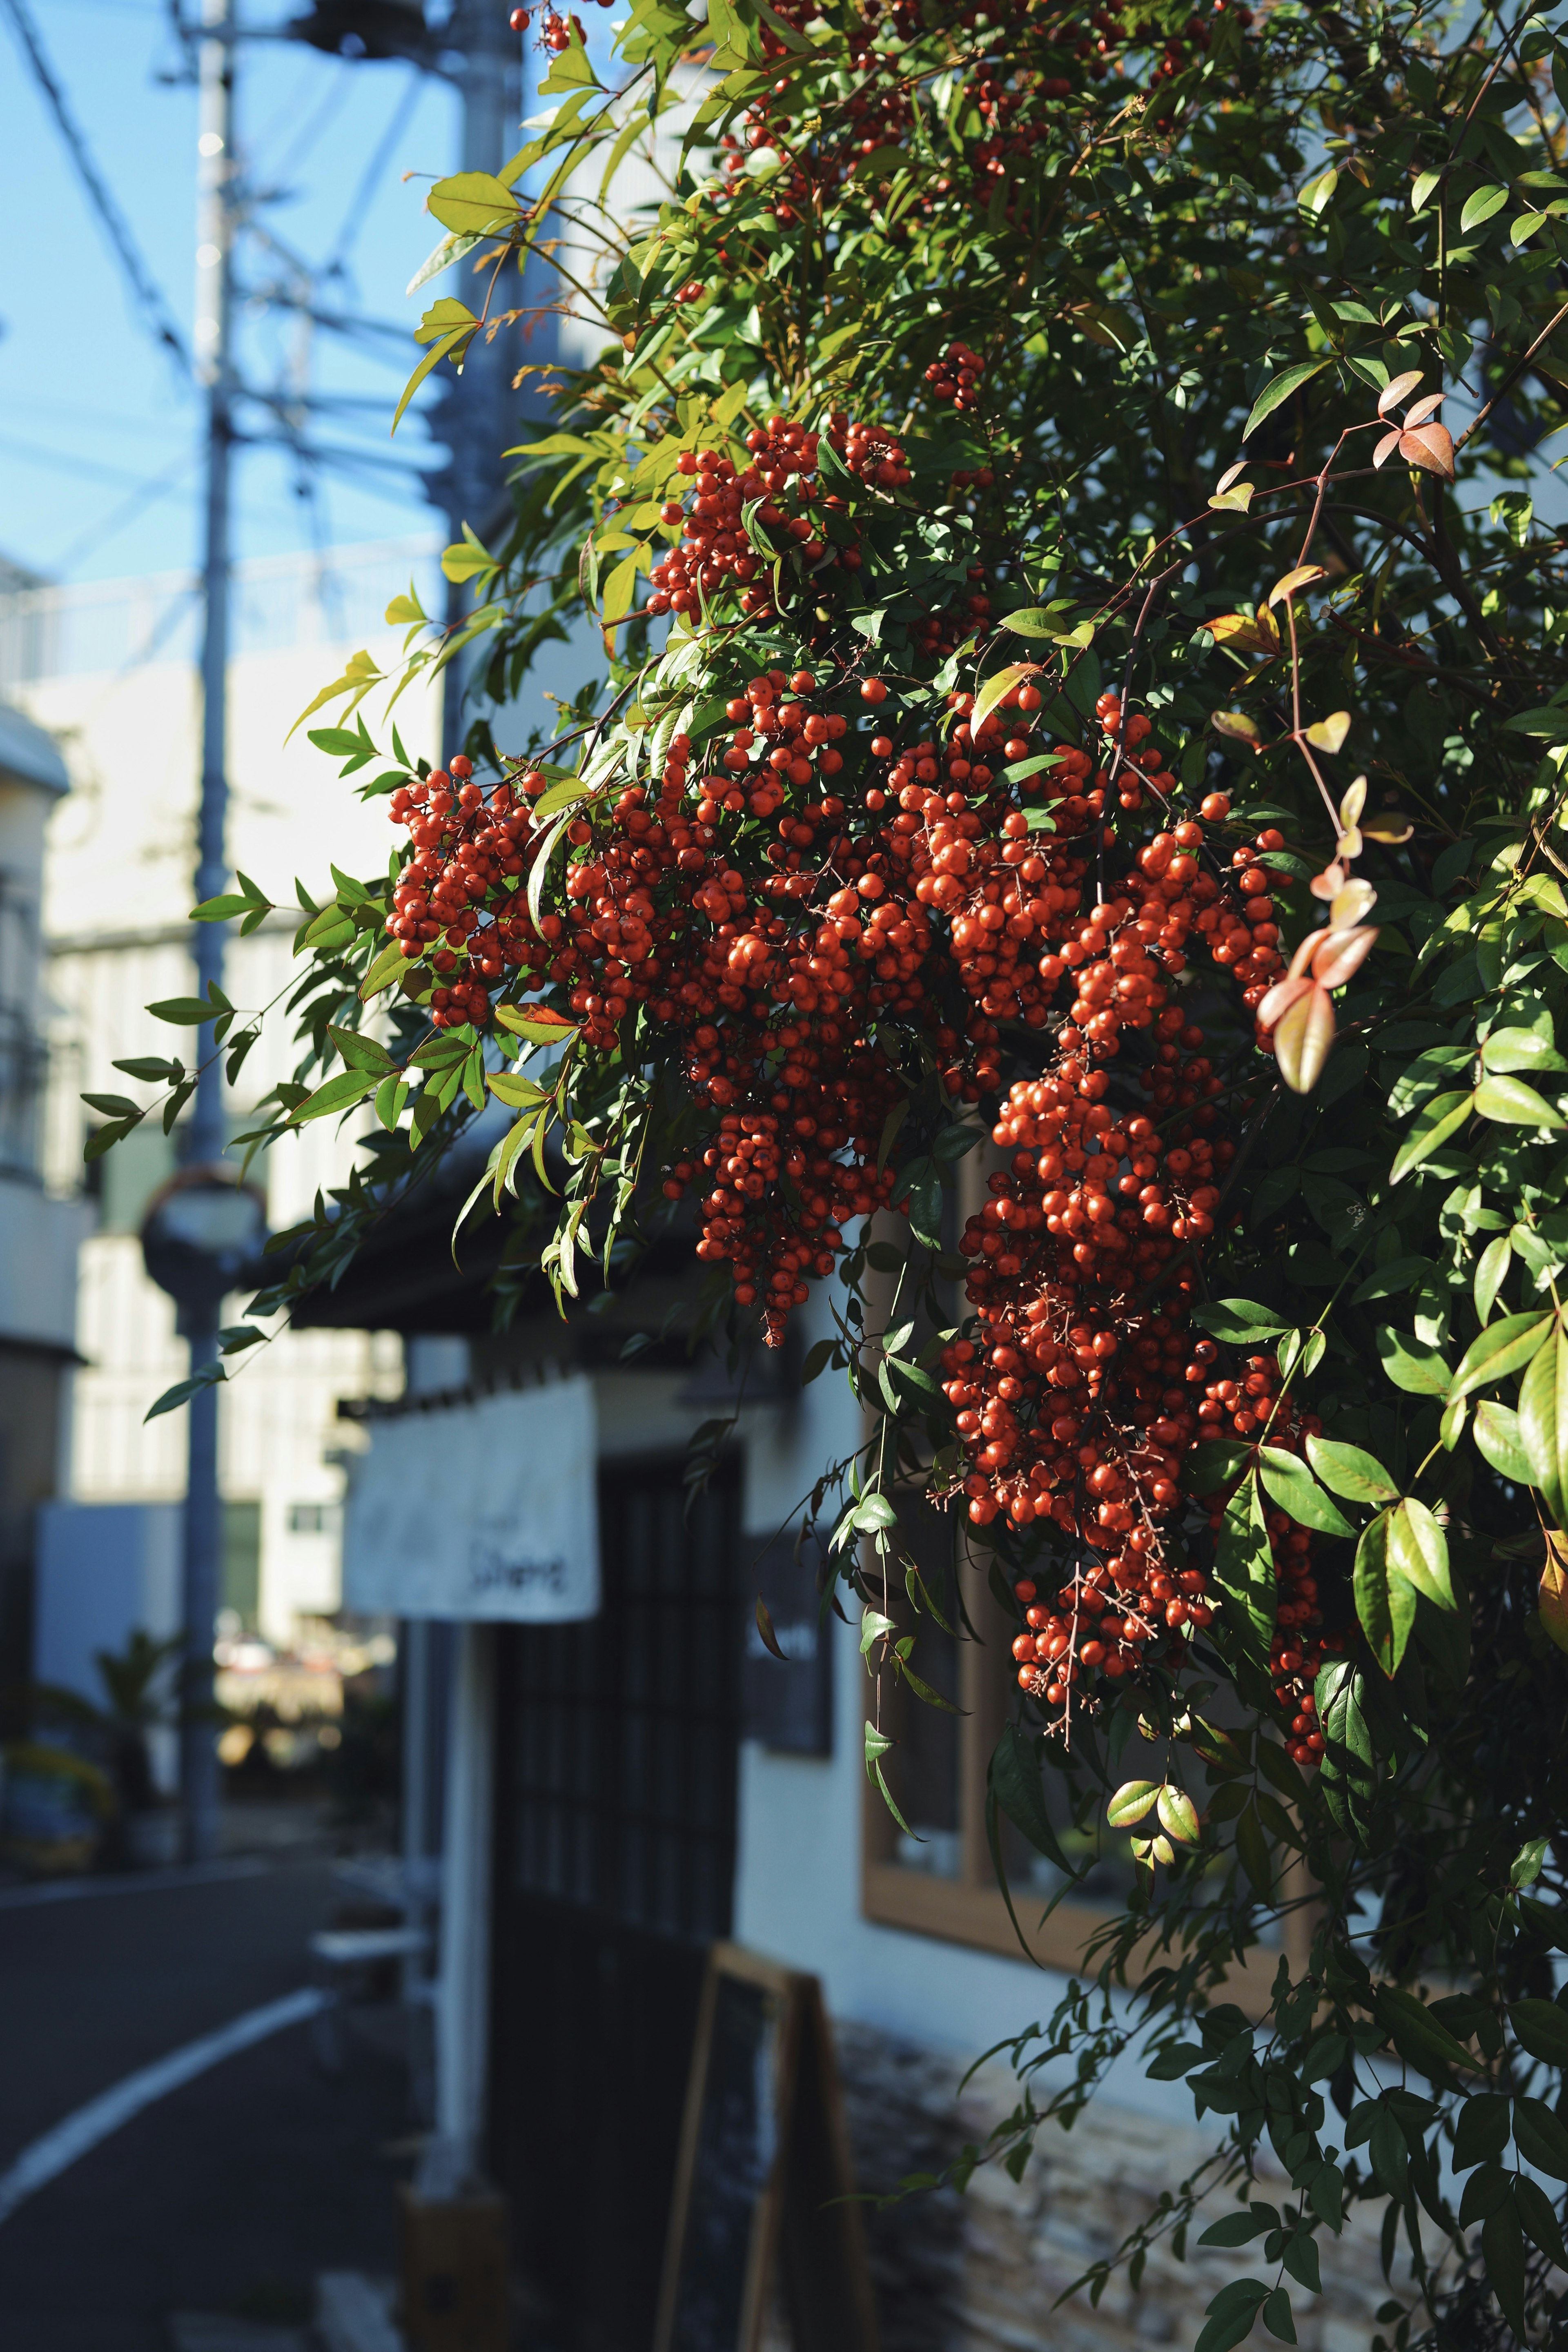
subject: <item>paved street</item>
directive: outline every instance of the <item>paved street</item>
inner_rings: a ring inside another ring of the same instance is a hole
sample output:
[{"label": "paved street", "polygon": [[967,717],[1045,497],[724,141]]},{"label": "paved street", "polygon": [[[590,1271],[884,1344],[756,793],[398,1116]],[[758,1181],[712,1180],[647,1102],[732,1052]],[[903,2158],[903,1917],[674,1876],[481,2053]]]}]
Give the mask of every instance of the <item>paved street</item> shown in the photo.
[{"label": "paved street", "polygon": [[[325,2080],[312,2063],[308,2026],[296,2026],[223,2063],[138,2116],[0,2223],[0,2341],[8,2352],[168,2352],[167,2314],[200,2308],[279,2321],[307,2317],[314,2274],[328,2267],[388,2273],[395,2263],[394,2182],[408,2167],[391,2148],[409,2133],[404,2072],[391,2055],[355,2034],[343,2077]],[[139,2067],[307,1982],[306,1940],[339,1900],[325,1863],[302,1863],[202,1884],[115,1892],[37,1907],[0,1908],[0,2172],[38,2135]]]}]

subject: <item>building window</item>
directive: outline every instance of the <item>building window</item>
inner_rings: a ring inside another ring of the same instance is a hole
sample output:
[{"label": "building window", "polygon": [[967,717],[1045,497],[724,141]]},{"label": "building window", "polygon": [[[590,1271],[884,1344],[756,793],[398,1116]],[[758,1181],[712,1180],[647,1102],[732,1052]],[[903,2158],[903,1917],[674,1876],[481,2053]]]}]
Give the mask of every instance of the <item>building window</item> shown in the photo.
[{"label": "building window", "polygon": [[342,1507],[337,1502],[300,1502],[289,1507],[288,1514],[288,1531],[293,1535],[320,1536],[336,1536],[341,1525]]},{"label": "building window", "polygon": [[0,868],[0,1174],[31,1180],[38,1173],[39,1118],[47,1059],[46,1048],[35,1031],[30,1013],[38,954],[36,912],[15,877]]},{"label": "building window", "polygon": [[[984,1568],[969,1559],[958,1514],[938,1514],[923,1505],[909,1512],[903,1537],[926,1587],[955,1628],[962,1622],[949,1601],[958,1585],[981,1640],[946,1634],[923,1613],[917,1621],[898,1578],[889,1577],[886,1611],[904,1630],[919,1630],[912,1664],[920,1676],[961,1710],[947,1714],[882,1680],[880,1726],[897,1743],[883,1765],[907,1830],[893,1820],[874,1787],[867,1790],[863,1826],[862,1907],[868,1919],[1020,1958],[1018,1937],[996,1880],[984,1819],[987,1769],[996,1740],[1016,1701],[1016,1672],[1000,1612],[987,1589]],[[1121,1910],[1133,1876],[1130,1843],[1101,1821],[1093,1836],[1074,1831],[1047,1774],[1045,1794],[1070,1861],[1090,1864],[1072,1894],[1041,1916],[1061,1883],[1059,1873],[1003,1817],[1003,1857],[1016,1916],[1037,1961],[1069,1972],[1083,1967],[1084,1947],[1096,1928]],[[1307,1915],[1292,1913],[1280,1937],[1257,1948],[1233,1992],[1241,2006],[1265,2010],[1282,1943],[1299,1974],[1310,1934]]]}]

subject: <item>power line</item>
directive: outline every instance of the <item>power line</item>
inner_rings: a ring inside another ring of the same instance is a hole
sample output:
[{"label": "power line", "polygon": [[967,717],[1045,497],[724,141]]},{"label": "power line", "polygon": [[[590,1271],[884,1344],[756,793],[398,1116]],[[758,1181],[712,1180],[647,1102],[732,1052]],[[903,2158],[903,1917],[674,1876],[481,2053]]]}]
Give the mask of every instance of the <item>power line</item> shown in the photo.
[{"label": "power line", "polygon": [[139,306],[154,334],[189,376],[192,368],[185,344],[165,299],[141,255],[131,232],[96,164],[84,136],[76,122],[24,0],[4,0],[36,79],[47,99],[79,174],[130,280]]},{"label": "power line", "polygon": [[79,477],[100,480],[110,487],[140,489],[145,486],[141,478],[122,468],[82,457],[73,452],[59,451],[8,433],[0,433],[0,446],[35,462],[54,467]]},{"label": "power line", "polygon": [[170,493],[182,478],[194,469],[200,453],[194,446],[168,467],[141,484],[128,498],[71,543],[52,567],[57,573],[66,575],[87,555],[113,537],[151,502]]},{"label": "power line", "polygon": [[342,276],[362,226],[368,204],[396,144],[405,131],[424,90],[424,78],[417,66],[412,67],[389,121],[359,182],[331,252],[319,275],[324,280]]}]

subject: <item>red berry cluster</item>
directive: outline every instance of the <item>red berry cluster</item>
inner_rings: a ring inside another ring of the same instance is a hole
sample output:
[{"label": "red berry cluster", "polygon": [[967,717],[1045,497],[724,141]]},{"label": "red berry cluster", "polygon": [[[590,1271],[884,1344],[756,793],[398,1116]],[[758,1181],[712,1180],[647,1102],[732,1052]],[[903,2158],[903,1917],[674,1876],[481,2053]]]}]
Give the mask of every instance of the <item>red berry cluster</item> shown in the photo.
[{"label": "red berry cluster", "polygon": [[[659,509],[663,524],[683,527],[683,540],[652,569],[648,614],[697,614],[725,590],[738,589],[740,610],[752,619],[768,618],[775,608],[771,569],[780,547],[794,543],[808,566],[836,562],[847,572],[859,569],[861,559],[842,497],[822,491],[816,469],[824,434],[775,415],[744,436],[749,461],[743,468],[719,450],[680,451],[674,473],[692,484],[689,506],[672,495]],[[911,478],[904,451],[893,436],[836,413],[826,421],[826,436],[847,471],[878,490],[906,487]],[[837,544],[828,543],[829,516],[837,516]]]},{"label": "red berry cluster", "polygon": [[[395,791],[388,807],[393,823],[407,827],[415,854],[404,866],[384,929],[408,961],[425,957],[440,978],[432,999],[432,1019],[437,1026],[486,1025],[491,1007],[486,982],[499,982],[523,961],[522,933],[514,902],[504,898],[504,884],[522,873],[531,814],[507,783],[495,787],[488,801],[466,758],[458,754],[448,766]],[[503,894],[500,908],[487,916],[485,911],[498,890]]]},{"label": "red berry cluster", "polygon": [[[1026,763],[1038,694],[1026,683],[974,730],[960,727],[941,772],[933,744],[919,744],[891,770],[919,898],[946,913],[957,975],[985,1014],[1043,1028],[1063,1010],[1042,1076],[1013,1087],[992,1133],[1013,1156],[962,1239],[973,1324],[944,1351],[945,1391],[971,1465],[962,1484],[975,1524],[1051,1522],[1078,1560],[1051,1598],[1028,1586],[1025,1628],[1014,1643],[1022,1686],[1064,1714],[1083,1677],[1116,1678],[1181,1644],[1212,1618],[1206,1575],[1171,1538],[1184,1455],[1203,1434],[1254,1438],[1272,1415],[1271,1443],[1299,1444],[1300,1430],[1273,1406],[1279,1369],[1254,1360],[1240,1384],[1209,1375],[1218,1349],[1187,1330],[1194,1258],[1213,1234],[1234,1143],[1220,1129],[1215,1100],[1223,1092],[1197,1028],[1169,998],[1194,939],[1249,992],[1262,991],[1280,960],[1247,851],[1234,870],[1245,911],[1201,861],[1205,823],[1188,818],[1155,834],[1120,874],[1100,874],[1098,902],[1084,913],[1082,835],[1101,822],[1110,789],[1128,811],[1176,790],[1147,719],[1103,695],[1097,714],[1113,755],[1097,772],[1087,752],[1068,749],[1037,772],[1054,829],[1037,832],[997,780],[986,753]],[[1286,1597],[1274,1649],[1277,1689],[1310,1762],[1309,1692],[1321,1646],[1300,1633],[1310,1612]],[[1153,1118],[1128,1108],[1127,1037],[1144,1039],[1135,1076]],[[1308,1547],[1285,1523],[1280,1558],[1307,1576]],[[1204,820],[1223,821],[1229,802],[1215,793],[1203,803]],[[958,766],[962,792],[939,794]],[[986,814],[969,824],[971,796]]]},{"label": "red berry cluster", "polygon": [[[528,805],[549,781],[533,768],[484,793],[463,759],[393,795],[392,815],[412,836],[388,930],[441,977],[431,1003],[437,1026],[488,1018],[489,982],[518,971],[528,988],[559,991],[588,1051],[608,1055],[639,1005],[717,1127],[665,1174],[670,1198],[700,1183],[700,1257],[732,1268],[737,1303],[760,1307],[770,1341],[843,1248],[843,1225],[889,1203],[896,1179],[875,1163],[900,1084],[876,1030],[889,1013],[923,1025],[950,1094],[974,1103],[999,1084],[1001,1021],[1042,1033],[1046,1071],[1012,1087],[992,1132],[1012,1157],[963,1238],[973,1322],[943,1354],[946,1391],[970,1464],[963,1486],[975,1524],[1048,1522],[1078,1560],[1045,1600],[1032,1591],[1016,1650],[1025,1687],[1064,1712],[1084,1677],[1117,1678],[1210,1622],[1206,1577],[1170,1543],[1184,1454],[1205,1433],[1298,1444],[1302,1430],[1276,1407],[1278,1366],[1255,1358],[1234,1382],[1187,1329],[1192,1257],[1213,1234],[1232,1146],[1215,1114],[1221,1085],[1171,989],[1195,939],[1247,992],[1262,989],[1279,961],[1253,849],[1231,868],[1242,902],[1201,861],[1206,825],[1229,814],[1218,793],[1106,875],[1108,799],[1131,811],[1175,786],[1146,719],[1101,697],[1102,760],[1037,734],[1040,691],[1025,679],[976,720],[973,698],[955,695],[946,744],[872,735],[863,817],[840,794],[848,717],[824,705],[815,672],[759,672],[725,703],[728,727],[699,754],[684,733],[669,738],[656,775],[573,817],[560,901],[534,923],[521,883],[546,835]],[[1307,1540],[1282,1520],[1275,1683],[1302,1761],[1315,1755],[1309,1696],[1322,1646]],[[888,688],[872,677],[858,698],[876,710]]]},{"label": "red berry cluster", "polygon": [[963,341],[952,341],[944,354],[927,367],[923,374],[931,397],[940,403],[952,405],[960,413],[967,413],[978,406],[978,388],[984,371],[984,361]]},{"label": "red berry cluster", "polygon": [[[914,209],[928,218],[953,201],[989,204],[1000,194],[1009,220],[1030,193],[1026,178],[1036,148],[1073,134],[1093,84],[1115,73],[1120,100],[1139,87],[1131,58],[1159,47],[1147,76],[1150,89],[1172,77],[1210,47],[1209,25],[1197,10],[1160,45],[1122,9],[1103,6],[1088,13],[1031,11],[1025,21],[1009,19],[1006,55],[983,58],[969,68],[963,93],[964,111],[978,128],[942,173],[931,180]],[[889,178],[890,152],[907,143],[915,119],[900,47],[929,29],[914,0],[898,0],[886,17],[869,0],[861,8],[862,37],[849,57],[853,83],[844,100],[830,109],[813,104],[809,120],[796,124],[793,111],[801,102],[788,78],[751,104],[737,129],[719,139],[720,179],[710,194],[715,206],[732,205],[759,185],[772,222],[788,228],[822,205],[834,190],[868,177],[872,188]],[[955,30],[995,40],[995,16],[983,27],[978,5],[951,10]],[[815,14],[816,0],[781,0],[775,14],[799,33]],[[779,33],[763,25],[760,37],[765,56],[784,63],[791,52]],[[759,183],[746,169],[749,156],[762,153],[779,158],[772,177]],[[909,233],[905,222],[883,225],[885,234]],[[1237,6],[1233,13],[1245,26],[1251,12]],[[1214,13],[1224,13],[1227,0],[1213,0]]]}]

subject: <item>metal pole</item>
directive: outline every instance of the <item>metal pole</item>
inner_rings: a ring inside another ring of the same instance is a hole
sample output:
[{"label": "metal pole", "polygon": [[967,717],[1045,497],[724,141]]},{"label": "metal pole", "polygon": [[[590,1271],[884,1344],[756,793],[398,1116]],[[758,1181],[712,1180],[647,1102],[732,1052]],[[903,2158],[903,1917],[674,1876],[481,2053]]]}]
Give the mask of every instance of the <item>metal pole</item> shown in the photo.
[{"label": "metal pole", "polygon": [[[503,494],[500,452],[507,442],[510,362],[507,341],[500,336],[492,345],[477,338],[467,357],[461,384],[448,390],[452,425],[448,524],[452,541],[458,541],[465,520],[482,536],[490,528]],[[464,0],[452,26],[462,53],[460,85],[463,107],[460,170],[495,173],[515,150],[521,101],[521,52],[518,36],[510,32],[500,0]],[[460,658],[445,669],[442,753],[445,758],[460,749],[464,667]],[[458,626],[468,604],[468,592],[453,583],[447,593],[447,626]],[[512,298],[505,295],[491,304],[492,312],[508,307]]]},{"label": "metal pole", "polygon": [[[235,35],[233,0],[203,0],[198,59],[199,90],[195,362],[207,399],[207,453],[204,597],[202,764],[195,884],[197,902],[221,894],[227,878],[226,736],[229,614],[229,477],[232,448],[232,279]],[[186,1645],[185,1717],[180,1736],[186,1859],[205,1861],[216,1850],[218,1822],[218,1769],[213,1720],[213,1643],[222,1555],[222,1508],[218,1490],[217,1387],[207,1386],[190,1402],[187,1485],[184,1523],[183,1615]],[[192,1165],[220,1161],[226,1141],[221,1063],[212,1049],[198,1079],[189,1135]],[[184,1315],[193,1375],[216,1361],[220,1307],[216,1304]],[[224,977],[224,926],[197,926],[195,961],[199,995]]]}]

